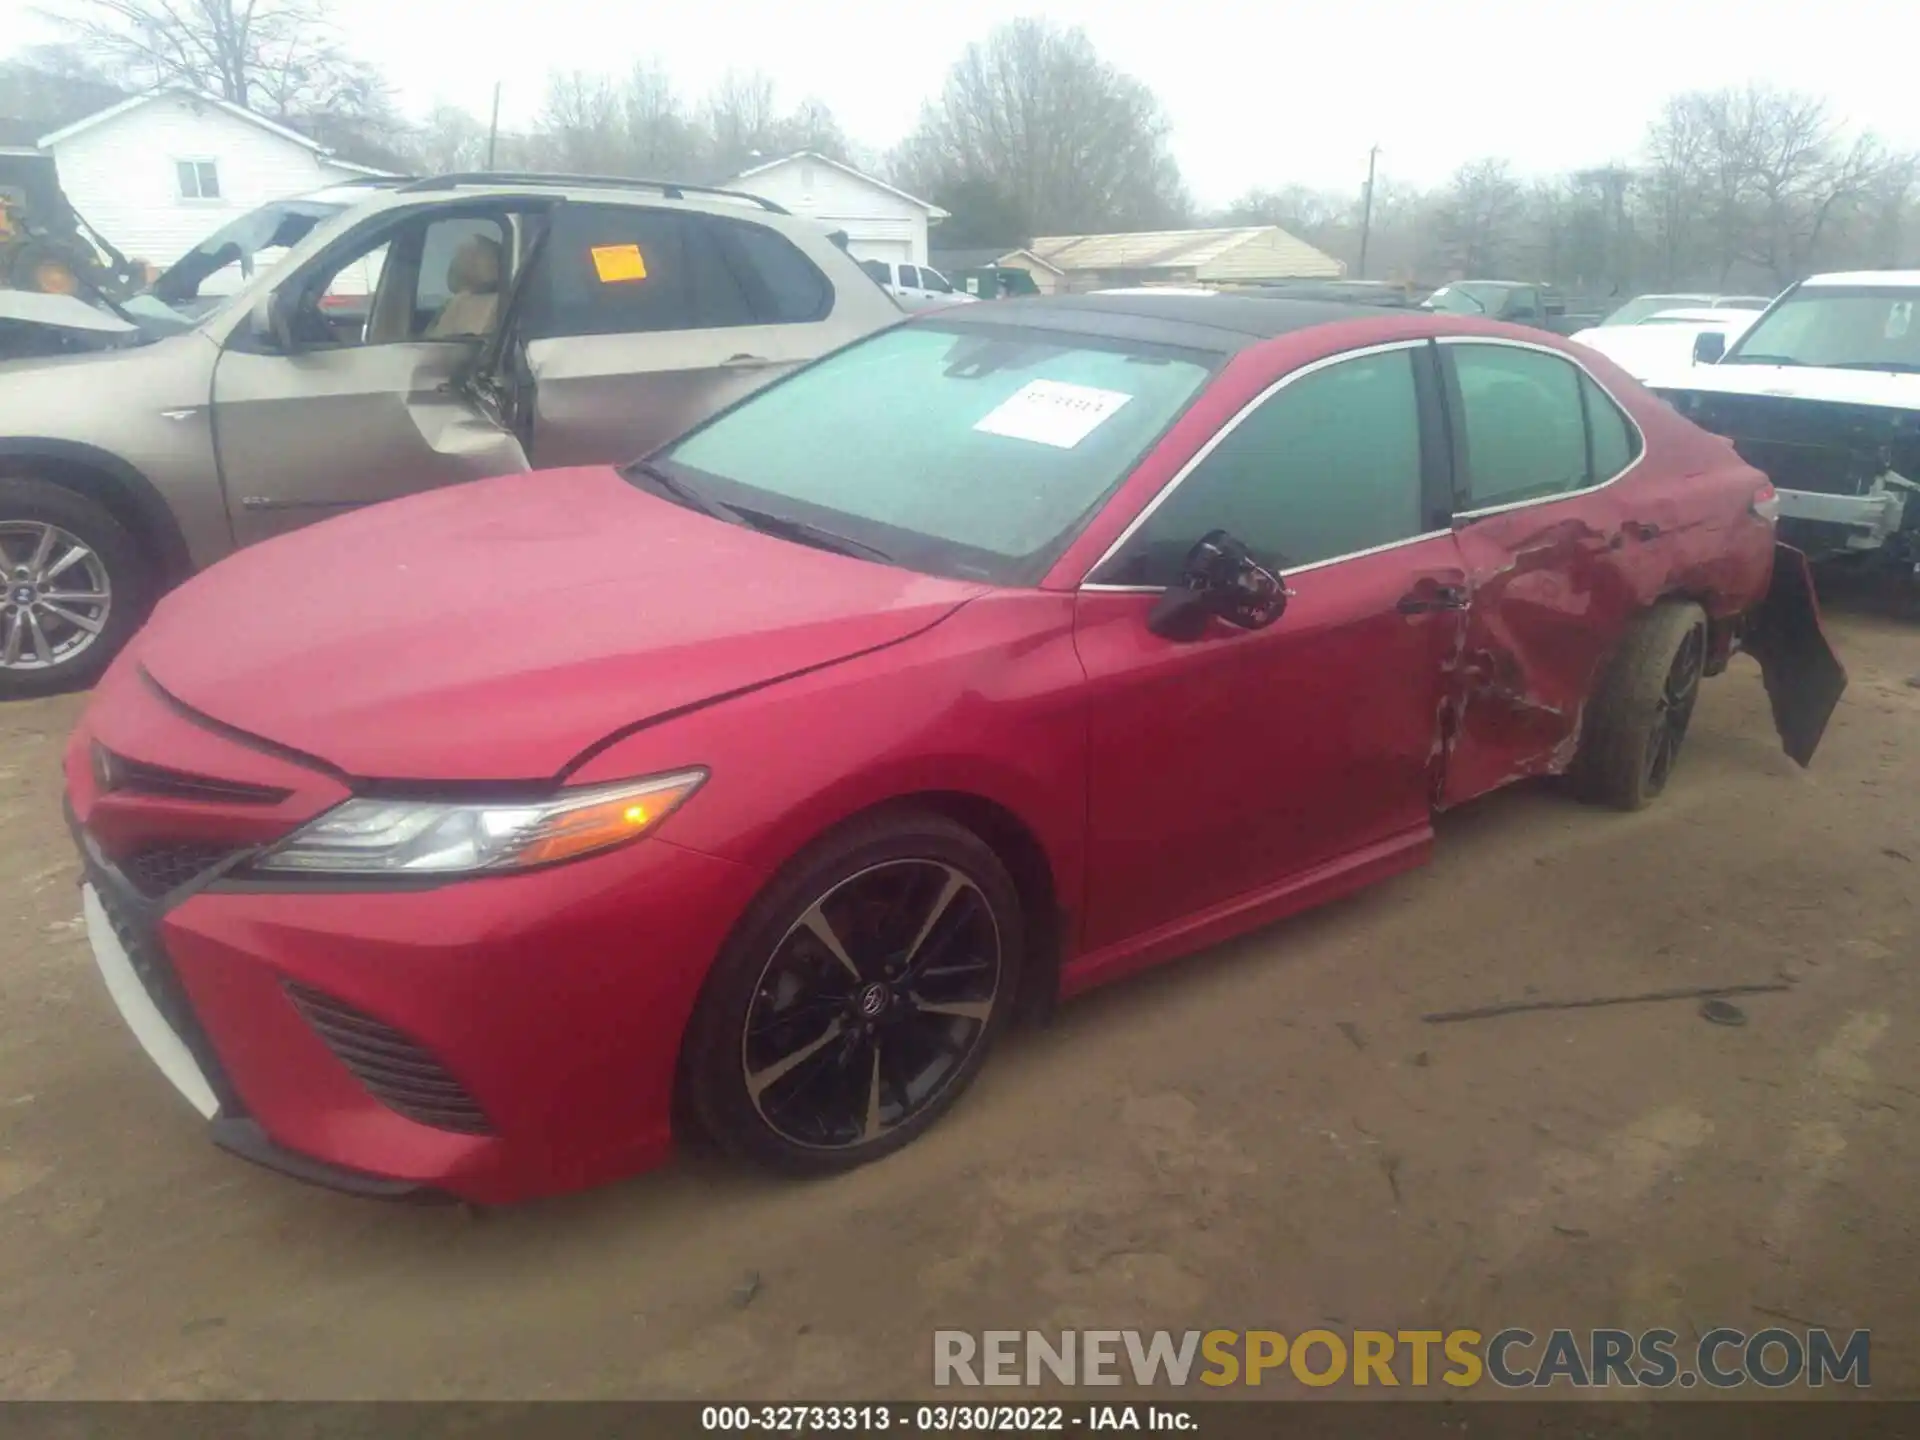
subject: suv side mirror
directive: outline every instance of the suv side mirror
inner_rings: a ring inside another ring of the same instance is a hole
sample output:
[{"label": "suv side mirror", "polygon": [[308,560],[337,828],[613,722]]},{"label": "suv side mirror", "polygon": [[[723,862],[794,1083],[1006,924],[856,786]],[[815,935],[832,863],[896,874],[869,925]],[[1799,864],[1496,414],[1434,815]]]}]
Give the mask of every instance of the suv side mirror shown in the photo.
[{"label": "suv side mirror", "polygon": [[1222,529],[1205,535],[1187,555],[1177,582],[1166,590],[1149,613],[1147,624],[1152,633],[1178,642],[1199,639],[1208,619],[1217,617],[1243,630],[1262,630],[1282,617],[1290,594],[1278,574],[1259,563],[1243,545]]},{"label": "suv side mirror", "polygon": [[1693,343],[1692,358],[1695,364],[1715,364],[1723,357],[1726,347],[1726,338],[1723,332],[1715,331],[1706,331],[1697,335]]}]

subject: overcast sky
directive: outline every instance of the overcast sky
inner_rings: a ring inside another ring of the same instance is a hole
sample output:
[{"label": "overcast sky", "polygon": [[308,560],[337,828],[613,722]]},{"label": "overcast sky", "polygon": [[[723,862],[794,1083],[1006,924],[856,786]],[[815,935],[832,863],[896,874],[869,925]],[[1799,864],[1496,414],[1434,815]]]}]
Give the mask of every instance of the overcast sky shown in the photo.
[{"label": "overcast sky", "polygon": [[[1915,57],[1920,11],[1913,0],[1831,0],[1793,7],[1772,0],[1626,0],[1573,5],[1547,0],[1460,0],[1441,8],[1394,0],[1304,4],[1296,0],[1107,0],[843,5],[824,0],[717,0],[613,5],[604,0],[333,0],[351,46],[384,68],[409,112],[450,101],[485,117],[496,78],[504,83],[503,125],[523,124],[537,109],[545,74],[554,67],[623,69],[638,57],[658,56],[688,95],[698,95],[732,67],[767,71],[789,105],[811,94],[827,102],[856,142],[882,151],[904,134],[967,42],[1021,13],[1084,26],[1105,58],[1151,85],[1173,118],[1175,153],[1199,202],[1218,205],[1255,186],[1359,187],[1371,144],[1380,144],[1382,175],[1422,185],[1439,181],[1464,159],[1503,154],[1528,174],[1632,158],[1647,122],[1669,93],[1761,80],[1829,95],[1838,110],[1899,146],[1920,149]],[[31,37],[32,0],[0,0],[0,36]]]}]

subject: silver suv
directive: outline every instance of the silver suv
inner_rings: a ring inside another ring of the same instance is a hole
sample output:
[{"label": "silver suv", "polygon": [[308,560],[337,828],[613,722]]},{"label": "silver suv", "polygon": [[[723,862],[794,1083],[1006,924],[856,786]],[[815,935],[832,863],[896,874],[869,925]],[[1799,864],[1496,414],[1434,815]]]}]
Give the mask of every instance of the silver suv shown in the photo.
[{"label": "silver suv", "polygon": [[477,174],[348,187],[266,206],[214,235],[121,309],[140,341],[121,349],[0,365],[0,699],[90,684],[165,588],[238,547],[346,509],[446,484],[527,469],[616,461],[640,454],[794,367],[904,317],[824,228],[757,197],[690,185],[578,177]]}]

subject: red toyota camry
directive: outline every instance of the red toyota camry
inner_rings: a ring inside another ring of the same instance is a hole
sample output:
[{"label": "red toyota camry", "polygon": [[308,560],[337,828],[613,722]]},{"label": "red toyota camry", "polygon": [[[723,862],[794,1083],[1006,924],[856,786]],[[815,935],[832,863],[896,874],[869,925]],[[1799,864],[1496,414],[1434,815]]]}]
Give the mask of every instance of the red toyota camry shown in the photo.
[{"label": "red toyota camry", "polygon": [[1775,544],[1766,479],[1598,356],[1534,331],[1457,318],[1255,298],[1131,296],[1023,300],[943,311],[874,335],[792,374],[635,465],[507,476],[369,509],[244,551],[173,592],[103,680],[65,757],[70,816],[84,857],[83,909],[105,984],[142,1046],[228,1149],[289,1174],[369,1195],[440,1194],[493,1203],[597,1183],[659,1162],[679,1125],[697,1123],[734,1154],[798,1172],[859,1164],[910,1142],[957,1100],[1015,1014],[1341,894],[1424,860],[1435,813],[1521,777],[1565,773],[1590,797],[1631,809],[1667,785],[1701,683],[1744,647],[1762,662],[1787,751],[1807,764],[1845,680],[1820,630],[1804,562]]}]

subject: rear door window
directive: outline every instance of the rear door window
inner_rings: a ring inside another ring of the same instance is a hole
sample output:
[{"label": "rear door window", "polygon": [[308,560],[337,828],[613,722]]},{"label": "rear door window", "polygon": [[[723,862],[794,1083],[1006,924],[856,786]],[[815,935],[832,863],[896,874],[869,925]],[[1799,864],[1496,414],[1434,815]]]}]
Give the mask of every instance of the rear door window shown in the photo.
[{"label": "rear door window", "polygon": [[527,300],[526,334],[529,338],[674,331],[692,328],[696,311],[695,267],[689,249],[685,216],[672,211],[630,207],[567,204],[557,209],[545,249],[542,273]]},{"label": "rear door window", "polygon": [[1452,363],[1462,412],[1466,475],[1463,512],[1547,498],[1583,488],[1590,483],[1580,369],[1557,355],[1511,345],[1476,343],[1442,346]]}]

